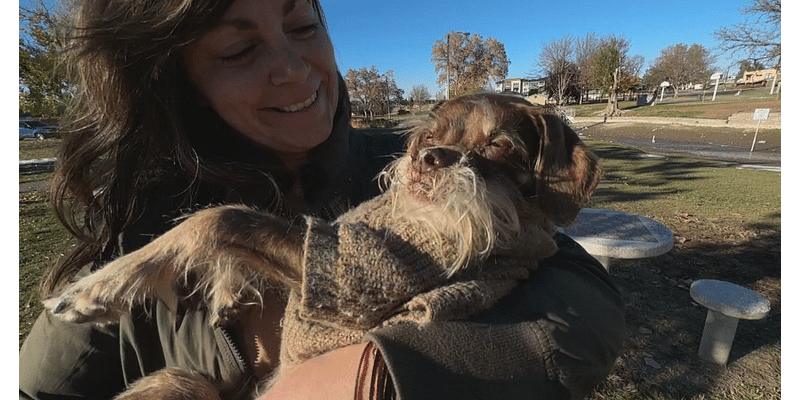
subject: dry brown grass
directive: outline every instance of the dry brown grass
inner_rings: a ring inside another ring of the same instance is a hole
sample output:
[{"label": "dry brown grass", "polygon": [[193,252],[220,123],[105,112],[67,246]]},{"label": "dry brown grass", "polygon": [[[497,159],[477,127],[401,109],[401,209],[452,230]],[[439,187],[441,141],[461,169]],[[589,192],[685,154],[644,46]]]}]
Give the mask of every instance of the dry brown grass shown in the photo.
[{"label": "dry brown grass", "polygon": [[[591,396],[590,400],[657,399],[723,400],[781,399],[781,246],[781,197],[780,172],[739,170],[726,163],[672,156],[665,158],[641,158],[641,151],[595,139],[613,140],[625,136],[646,134],[642,129],[634,126],[625,129],[589,130],[584,133],[593,138],[589,145],[601,156],[606,168],[604,180],[590,206],[620,209],[648,216],[666,224],[676,234],[675,248],[666,255],[644,260],[618,260],[611,266],[611,275],[623,294],[627,309],[628,336],[623,353],[611,374]],[[722,279],[742,285],[761,293],[772,302],[772,312],[761,321],[740,321],[730,361],[727,367],[716,367],[702,361],[696,356],[706,311],[692,302],[687,289],[689,281],[704,278]],[[69,243],[42,195],[31,194],[20,197],[20,344],[40,308],[33,289],[41,273]],[[716,141],[749,142],[744,131],[711,130],[703,134]],[[659,136],[687,141],[699,136],[696,128],[663,128]],[[776,143],[780,152],[780,131],[762,134],[769,143]]]},{"label": "dry brown grass", "polygon": [[[780,172],[738,169],[729,163],[672,156],[661,158],[642,158],[640,151],[590,139],[589,144],[603,160],[607,172],[591,206],[618,209],[648,216],[662,222],[672,230],[676,239],[674,250],[664,255],[648,259],[615,261],[611,267],[611,276],[622,292],[626,305],[627,337],[622,355],[612,373],[589,399],[653,399],[781,399],[781,263]],[[729,281],[755,290],[770,300],[773,309],[766,318],[758,321],[740,321],[727,367],[717,367],[700,360],[697,353],[707,310],[692,301],[687,290],[692,281],[707,278]],[[691,128],[676,127],[664,133],[675,139],[697,133]],[[607,129],[603,135],[614,135],[613,129]],[[617,139],[627,131],[619,129]],[[588,136],[596,137],[590,129]]]}]

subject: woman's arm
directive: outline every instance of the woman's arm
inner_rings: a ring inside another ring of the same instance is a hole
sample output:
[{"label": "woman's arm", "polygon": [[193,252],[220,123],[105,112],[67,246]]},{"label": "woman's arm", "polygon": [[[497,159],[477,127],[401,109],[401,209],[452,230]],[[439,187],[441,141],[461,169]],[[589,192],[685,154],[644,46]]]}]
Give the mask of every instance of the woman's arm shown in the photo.
[{"label": "woman's arm", "polygon": [[462,321],[432,322],[423,326],[397,325],[369,334],[368,339],[376,343],[385,358],[400,399],[519,398],[563,399],[579,398],[586,395],[608,375],[621,351],[625,335],[624,305],[621,296],[603,267],[570,238],[558,234],[559,253],[542,261],[538,270],[516,290],[488,310]]},{"label": "woman's arm", "polygon": [[[520,287],[487,311],[462,321],[434,321],[423,325],[399,324],[368,334],[369,342],[335,350],[303,363],[261,399],[280,398],[288,393],[302,399],[352,399],[358,387],[363,398],[387,398],[368,395],[391,393],[398,399],[516,399],[520,398],[569,399],[584,397],[607,376],[621,350],[625,334],[624,309],[621,297],[601,265],[568,237],[561,235],[557,238],[560,249],[559,253],[541,263],[538,271]],[[359,377],[380,376],[380,366],[388,367],[386,386],[395,390],[384,391],[359,386]],[[371,344],[377,348],[370,362],[365,363],[363,358]]]},{"label": "woman's arm", "polygon": [[374,353],[369,349],[373,346],[369,343],[361,343],[334,350],[304,362],[292,371],[286,374],[263,395],[257,400],[285,399],[306,400],[333,400],[372,399],[377,397],[370,397],[371,389],[370,385],[359,381],[359,376],[370,377],[374,368]]},{"label": "woman's arm", "polygon": [[89,325],[81,325],[64,322],[52,317],[45,311],[37,320],[19,352],[19,385],[20,399],[72,399],[77,398],[110,399],[125,388],[120,357],[119,337],[116,329],[104,332]]}]

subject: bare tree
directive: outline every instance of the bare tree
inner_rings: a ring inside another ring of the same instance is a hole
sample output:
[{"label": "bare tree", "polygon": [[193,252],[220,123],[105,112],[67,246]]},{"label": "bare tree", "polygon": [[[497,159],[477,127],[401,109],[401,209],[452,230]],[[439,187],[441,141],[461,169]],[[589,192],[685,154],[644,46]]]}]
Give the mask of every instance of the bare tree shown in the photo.
[{"label": "bare tree", "polygon": [[567,35],[559,39],[555,39],[543,45],[539,55],[538,65],[542,72],[547,78],[547,90],[559,106],[566,104],[570,90],[575,87],[578,76],[578,70],[574,62],[574,51],[573,44],[574,40],[571,36]]},{"label": "bare tree", "polygon": [[429,100],[430,100],[431,96],[426,86],[422,85],[416,85],[412,87],[410,94],[410,98],[412,102],[412,106],[415,105],[419,105],[423,104]]},{"label": "bare tree", "polygon": [[[772,88],[770,92],[772,94],[775,89],[781,69],[781,0],[753,0],[752,5],[743,9],[741,13],[757,16],[755,21],[738,24],[730,28],[723,28],[715,32],[715,38],[723,43],[718,47],[724,52],[730,50],[733,54],[744,53],[755,63],[773,64],[776,71],[776,76],[772,81]],[[777,88],[780,92],[780,84]]]},{"label": "bare tree", "polygon": [[615,116],[622,115],[618,105],[617,94],[624,90],[628,90],[621,82],[630,81],[630,78],[638,74],[643,62],[643,56],[629,56],[630,43],[626,38],[610,35],[602,39],[599,49],[592,58],[591,69],[592,85],[609,94],[608,104],[604,112],[604,116]]},{"label": "bare tree", "polygon": [[742,14],[754,16],[756,20],[752,20],[717,30],[714,34],[715,39],[721,42],[719,49],[723,52],[729,51],[735,54],[745,54],[747,59],[765,64],[780,65],[781,49],[781,0],[751,0],[753,4],[741,10]]},{"label": "bare tree", "polygon": [[380,104],[381,110],[386,110],[391,119],[391,114],[392,104],[396,105],[403,101],[404,91],[398,87],[394,78],[394,70],[387,70],[381,78],[382,79],[381,86],[382,91],[381,96],[382,104]]},{"label": "bare tree", "polygon": [[602,43],[601,39],[594,33],[589,33],[582,38],[575,39],[575,63],[578,69],[578,76],[577,85],[581,93],[580,103],[582,103],[583,98],[592,86],[591,64],[595,55],[599,49]]},{"label": "bare tree", "polygon": [[485,40],[479,35],[462,32],[450,32],[442,39],[436,41],[433,46],[431,62],[435,65],[435,71],[439,74],[438,83],[446,85],[449,89],[448,97],[455,96],[466,93],[483,90],[490,81],[502,79],[506,76],[510,62],[507,57],[504,45],[495,39],[490,37]]},{"label": "bare tree", "polygon": [[688,84],[706,81],[711,73],[711,67],[715,60],[711,53],[704,46],[697,44],[689,46],[682,44],[676,44],[661,50],[660,54],[652,63],[645,75],[645,84],[651,88],[657,88],[661,82],[668,81],[675,89],[676,96],[677,89]]},{"label": "bare tree", "polygon": [[376,114],[389,111],[390,105],[399,101],[403,95],[403,91],[397,87],[391,70],[381,75],[375,66],[371,66],[369,69],[365,68],[358,70],[349,69],[344,78],[352,102],[353,112],[362,113],[367,118],[371,118]]}]

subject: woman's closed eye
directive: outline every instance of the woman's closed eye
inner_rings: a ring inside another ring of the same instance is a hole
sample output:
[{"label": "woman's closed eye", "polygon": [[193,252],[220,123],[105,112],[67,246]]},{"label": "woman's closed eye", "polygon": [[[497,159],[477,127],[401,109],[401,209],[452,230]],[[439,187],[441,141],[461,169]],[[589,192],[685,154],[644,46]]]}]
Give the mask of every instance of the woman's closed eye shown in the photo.
[{"label": "woman's closed eye", "polygon": [[252,44],[237,52],[233,54],[226,56],[220,56],[220,60],[225,64],[234,64],[243,61],[253,53],[256,49],[256,45]]},{"label": "woman's closed eye", "polygon": [[[236,64],[244,61],[257,49],[257,44],[251,44],[232,54],[218,57],[225,64]],[[287,33],[295,40],[303,40],[308,39],[318,32],[321,26],[317,23],[312,23],[292,30]]]},{"label": "woman's closed eye", "polygon": [[307,39],[313,36],[321,27],[319,23],[314,23],[305,25],[295,29],[291,30],[289,33],[294,39],[298,40],[302,40]]}]

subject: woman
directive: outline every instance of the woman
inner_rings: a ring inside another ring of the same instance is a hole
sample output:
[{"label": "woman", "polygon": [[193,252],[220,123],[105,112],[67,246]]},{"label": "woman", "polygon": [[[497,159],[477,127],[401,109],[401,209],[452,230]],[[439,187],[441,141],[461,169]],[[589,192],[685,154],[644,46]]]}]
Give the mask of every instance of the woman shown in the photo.
[{"label": "woman", "polygon": [[[367,135],[349,129],[349,101],[317,0],[87,0],[80,6],[71,54],[80,92],[71,117],[73,132],[64,143],[53,188],[55,208],[65,225],[80,239],[75,251],[49,273],[42,285],[46,294],[56,292],[71,278],[97,268],[121,254],[133,251],[173,226],[174,218],[202,207],[224,203],[243,203],[291,218],[301,212],[331,219],[378,192],[373,178],[402,146],[397,135]],[[624,326],[621,299],[601,266],[569,239],[559,236],[560,253],[541,263],[537,274],[491,309],[463,321],[439,322],[420,327],[400,325],[371,334],[361,343],[309,360],[265,394],[265,398],[350,398],[357,392],[367,398],[569,398],[585,395],[609,372],[622,344]],[[257,381],[270,374],[277,348],[283,300],[277,292],[230,327],[209,329],[204,309],[190,298],[173,314],[159,303],[123,319],[118,327],[103,329],[60,322],[42,314],[20,352],[20,398],[110,398],[138,379],[168,366],[197,372],[222,387],[224,396],[248,395]]]}]

